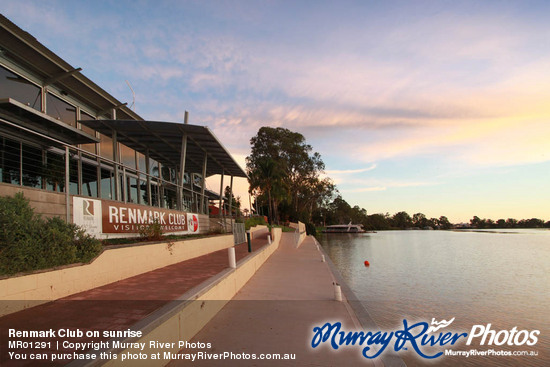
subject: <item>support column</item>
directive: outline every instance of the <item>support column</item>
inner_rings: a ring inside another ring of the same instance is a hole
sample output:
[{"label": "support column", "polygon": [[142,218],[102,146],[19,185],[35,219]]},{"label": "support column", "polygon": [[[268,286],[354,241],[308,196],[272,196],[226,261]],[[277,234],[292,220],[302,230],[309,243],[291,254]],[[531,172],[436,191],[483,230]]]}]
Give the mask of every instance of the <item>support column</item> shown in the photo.
[{"label": "support column", "polygon": [[151,185],[150,170],[150,166],[149,149],[146,150],[145,159],[146,178],[147,184],[146,182],[147,188],[147,195],[148,205],[152,207],[152,200]]},{"label": "support column", "polygon": [[66,222],[68,223],[72,223],[71,219],[70,214],[71,216],[70,204],[71,206],[70,199],[70,194],[69,190],[70,182],[70,175],[69,171],[70,167],[70,157],[69,148],[67,145],[65,148],[65,186],[66,208]]},{"label": "support column", "polygon": [[200,204],[201,204],[199,212],[204,214],[208,214],[207,212],[205,213],[204,205],[205,193],[205,185],[207,166],[207,153],[205,152],[203,165],[202,174],[202,182],[201,193]]},{"label": "support column", "polygon": [[114,182],[115,188],[114,192],[115,200],[122,201],[121,193],[120,188],[119,163],[118,144],[117,134],[116,130],[113,130],[112,134],[113,146],[113,161],[115,162],[114,169]]},{"label": "support column", "polygon": [[126,204],[129,200],[128,199],[129,195],[128,190],[128,179],[126,175],[126,167],[122,167],[122,194],[123,200]]},{"label": "support column", "polygon": [[232,211],[233,191],[232,193],[233,185],[233,175],[231,175],[230,178],[230,190],[229,205],[229,209],[230,223],[231,233],[233,230],[233,220]]},{"label": "support column", "polygon": [[159,173],[157,189],[158,207],[163,207],[164,203],[164,184],[162,170],[162,164],[159,162],[157,162],[158,172]]},{"label": "support column", "polygon": [[183,211],[183,202],[184,178],[186,161],[187,139],[187,134],[184,133],[182,137],[181,148],[180,158],[179,173],[179,185],[177,194],[178,200],[178,209]]},{"label": "support column", "polygon": [[41,111],[42,113],[46,113],[46,111],[47,105],[46,107],[47,100],[46,95],[47,97],[47,87],[45,86],[41,88]]},{"label": "support column", "polygon": [[[220,186],[219,205],[219,209],[220,207],[219,214],[219,218],[222,219],[223,217],[223,188],[224,172],[222,171],[220,182]],[[224,230],[225,228],[225,222],[223,222]]]}]

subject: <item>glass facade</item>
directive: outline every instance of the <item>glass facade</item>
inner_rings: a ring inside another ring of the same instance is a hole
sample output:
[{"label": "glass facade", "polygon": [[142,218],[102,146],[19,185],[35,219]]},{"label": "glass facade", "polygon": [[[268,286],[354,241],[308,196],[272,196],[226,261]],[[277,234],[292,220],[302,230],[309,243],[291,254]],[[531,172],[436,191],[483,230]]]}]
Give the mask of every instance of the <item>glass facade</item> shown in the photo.
[{"label": "glass facade", "polygon": [[[96,144],[81,144],[81,149],[85,150],[91,153],[95,154],[97,153],[96,148]],[[96,136],[96,131],[84,125],[81,125],[81,130],[92,136]],[[90,115],[84,112],[80,112],[80,120],[94,120],[94,118]]]},{"label": "glass facade", "polygon": [[23,186],[38,188],[42,188],[43,182],[42,176],[44,172],[44,166],[43,153],[42,149],[26,144],[22,144],[21,156],[22,162],[22,182]]},{"label": "glass facade", "polygon": [[2,182],[6,183],[15,184],[19,184],[21,181],[20,168],[21,170],[20,158],[20,143],[16,141],[5,138],[0,139],[0,170],[2,178]]},{"label": "glass facade", "polygon": [[39,111],[41,110],[41,88],[24,78],[1,66],[0,67],[0,99],[11,98],[35,109]]},{"label": "glass facade", "polygon": [[112,160],[114,160],[113,151],[113,142],[111,138],[103,134],[100,134],[100,156],[107,159]]},{"label": "glass facade", "polygon": [[[182,190],[180,209],[189,211],[198,209],[199,193],[190,191],[191,173],[185,172],[183,186],[179,186],[178,177],[176,168],[163,165],[142,152],[138,152],[122,143],[118,143],[118,158],[113,155],[113,140],[111,136],[100,134],[76,120],[94,120],[95,116],[80,109],[92,110],[88,107],[79,105],[64,92],[52,86],[41,88],[26,78],[0,65],[0,99],[10,98],[31,107],[67,124],[99,138],[99,143],[92,143],[69,146],[69,170],[67,175],[66,170],[67,148],[43,136],[28,134],[21,137],[0,134],[0,179],[2,183],[62,193],[68,188],[70,194],[174,209],[178,208],[178,190]],[[121,111],[120,117],[125,119],[132,118]],[[109,114],[102,114],[102,117],[110,118]],[[40,103],[45,99],[45,107]]]},{"label": "glass facade", "polygon": [[76,128],[76,108],[70,104],[62,100],[58,97],[48,92],[46,98],[46,113],[52,117],[56,119],[60,120]]},{"label": "glass facade", "polygon": [[136,169],[136,152],[132,149],[122,144],[119,144],[120,160],[121,163],[130,168]]}]

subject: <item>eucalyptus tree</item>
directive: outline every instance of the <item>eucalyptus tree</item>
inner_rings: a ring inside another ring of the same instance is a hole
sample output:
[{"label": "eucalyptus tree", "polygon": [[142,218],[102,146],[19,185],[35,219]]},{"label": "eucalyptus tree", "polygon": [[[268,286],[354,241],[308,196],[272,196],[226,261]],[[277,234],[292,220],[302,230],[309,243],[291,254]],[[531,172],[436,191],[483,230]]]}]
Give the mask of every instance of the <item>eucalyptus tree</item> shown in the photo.
[{"label": "eucalyptus tree", "polygon": [[267,196],[269,222],[272,223],[274,218],[274,212],[273,207],[274,197],[277,198],[284,197],[286,193],[283,182],[283,172],[278,162],[268,157],[263,157],[256,161],[253,170],[248,169],[249,191],[252,193],[259,194]]},{"label": "eucalyptus tree", "polygon": [[[273,211],[277,211],[280,203],[284,202],[289,203],[290,212],[281,213],[294,219],[308,220],[315,205],[320,201],[320,197],[330,194],[334,188],[329,179],[322,179],[321,175],[324,169],[324,164],[319,153],[313,151],[311,145],[307,144],[305,138],[302,134],[283,128],[262,127],[251,140],[251,153],[246,159],[246,164],[251,190],[257,190],[270,196],[277,194],[274,198],[268,198],[269,204],[274,206]],[[273,165],[275,175],[271,174],[269,180],[265,182],[266,176],[270,172],[265,165]]]}]

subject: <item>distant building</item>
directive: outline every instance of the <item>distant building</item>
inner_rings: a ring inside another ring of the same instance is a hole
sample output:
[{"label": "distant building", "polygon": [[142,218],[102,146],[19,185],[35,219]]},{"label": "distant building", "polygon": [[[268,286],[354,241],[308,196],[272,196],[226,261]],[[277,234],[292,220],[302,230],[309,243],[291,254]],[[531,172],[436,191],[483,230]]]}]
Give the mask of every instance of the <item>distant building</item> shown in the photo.
[{"label": "distant building", "polygon": [[85,227],[89,231],[101,237],[129,236],[137,233],[140,226],[156,220],[164,226],[165,233],[207,232],[209,226],[208,213],[209,199],[219,199],[219,194],[206,190],[204,178],[217,174],[233,177],[247,177],[244,172],[208,127],[178,123],[146,121],[47,48],[0,14],[0,195],[5,196],[23,192],[37,212],[47,216],[60,216]]}]

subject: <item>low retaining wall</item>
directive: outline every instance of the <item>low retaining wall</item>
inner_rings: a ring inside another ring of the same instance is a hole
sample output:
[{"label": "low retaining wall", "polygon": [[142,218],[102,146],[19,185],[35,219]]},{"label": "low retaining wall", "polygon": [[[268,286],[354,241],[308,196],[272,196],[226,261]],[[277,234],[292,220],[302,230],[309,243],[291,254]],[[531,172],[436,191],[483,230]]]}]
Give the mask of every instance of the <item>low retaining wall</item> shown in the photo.
[{"label": "low retaining wall", "polygon": [[42,272],[0,280],[0,301],[15,301],[13,302],[0,302],[0,316],[15,312],[30,307],[114,282],[203,255],[233,246],[233,235],[221,235],[197,239],[127,246],[114,247],[106,249],[91,264],[77,265],[72,265],[55,270]]},{"label": "low retaining wall", "polygon": [[267,226],[265,225],[258,225],[250,228],[251,239],[256,238],[264,234],[269,233],[269,230]]},{"label": "low retaining wall", "polygon": [[[174,348],[162,348],[161,356],[165,353],[178,353],[182,348],[178,346],[178,341],[190,341],[234,296],[250,279],[279,246],[282,232],[280,228],[275,228],[271,230],[272,244],[265,246],[250,256],[238,262],[236,269],[228,269],[184,294],[177,300],[172,302],[130,328],[134,330],[141,330],[144,335],[140,338],[114,339],[123,342],[134,342],[145,343],[145,348],[139,353],[150,355],[158,353],[160,349],[150,348],[150,342],[175,343]],[[102,352],[109,352],[118,354],[118,359],[102,360],[98,358],[93,361],[76,361],[71,363],[66,367],[97,366],[127,366],[128,362],[122,360],[121,356],[128,353],[135,354],[135,349],[110,349],[90,352],[98,355]],[[135,359],[131,361],[132,366],[163,366],[171,362],[161,357],[160,359]]]},{"label": "low retaining wall", "polygon": [[301,222],[295,223],[290,222],[292,223],[289,224],[290,227],[295,229],[296,230],[295,235],[295,240],[296,248],[298,248],[302,243],[307,236],[305,224]]}]

